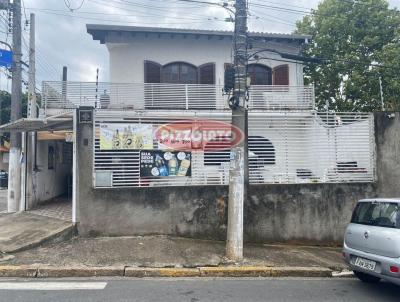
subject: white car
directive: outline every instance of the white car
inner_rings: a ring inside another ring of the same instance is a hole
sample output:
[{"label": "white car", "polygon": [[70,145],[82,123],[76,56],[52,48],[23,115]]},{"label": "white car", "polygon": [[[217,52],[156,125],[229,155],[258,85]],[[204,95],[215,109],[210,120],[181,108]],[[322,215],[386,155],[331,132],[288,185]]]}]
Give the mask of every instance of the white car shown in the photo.
[{"label": "white car", "polygon": [[361,281],[372,283],[378,282],[382,279],[400,285],[400,198],[398,199],[370,199],[360,200],[354,210],[351,222],[347,228],[345,234],[343,254],[346,262]]}]

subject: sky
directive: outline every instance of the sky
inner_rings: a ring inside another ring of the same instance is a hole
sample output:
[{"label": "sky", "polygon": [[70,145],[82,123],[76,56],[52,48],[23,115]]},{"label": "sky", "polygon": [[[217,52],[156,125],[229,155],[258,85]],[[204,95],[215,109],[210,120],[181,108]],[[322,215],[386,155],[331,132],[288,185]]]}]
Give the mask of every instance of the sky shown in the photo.
[{"label": "sky", "polygon": [[[217,6],[194,3],[188,3],[178,0],[23,0],[23,60],[28,63],[29,25],[25,25],[25,21],[29,20],[31,12],[35,14],[36,20],[36,48],[37,86],[39,90],[43,80],[57,81],[61,80],[62,66],[68,66],[68,80],[95,82],[97,67],[100,71],[99,81],[107,82],[109,78],[108,73],[108,55],[106,47],[93,39],[86,31],[86,24],[104,24],[201,29],[218,29],[229,30],[233,29],[233,24],[224,20],[229,17],[228,11]],[[291,33],[295,28],[295,23],[306,15],[311,9],[315,9],[320,1],[316,0],[287,0],[283,1],[275,0],[250,0],[249,30],[254,31]],[[8,14],[4,10],[0,15],[0,40],[11,43],[12,38],[8,31]],[[0,90],[10,90],[11,82],[6,75],[4,69],[0,74]],[[389,0],[391,7],[400,7],[400,0]],[[23,78],[27,81],[28,77],[27,69],[23,73]],[[217,0],[207,0],[211,2],[222,3]],[[230,3],[234,1],[224,0]]]}]

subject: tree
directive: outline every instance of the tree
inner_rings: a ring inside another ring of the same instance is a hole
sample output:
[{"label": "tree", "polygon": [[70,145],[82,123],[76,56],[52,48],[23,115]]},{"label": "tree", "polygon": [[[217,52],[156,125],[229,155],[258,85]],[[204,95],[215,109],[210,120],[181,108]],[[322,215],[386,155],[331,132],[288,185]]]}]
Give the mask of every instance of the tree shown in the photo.
[{"label": "tree", "polygon": [[400,72],[400,43],[398,29],[400,25],[400,14],[398,10],[389,8],[387,0],[324,0],[319,5],[316,11],[297,23],[297,33],[312,35],[312,39],[305,49],[305,56],[325,59],[319,64],[307,63],[305,68],[306,82],[315,84],[317,107],[320,109],[325,107],[326,102],[329,102],[329,109],[337,111],[372,111],[381,110],[380,84],[378,79],[382,79],[386,107],[392,109],[400,109],[400,80],[398,76]]},{"label": "tree", "polygon": [[[5,91],[0,91],[0,107],[1,109],[0,113],[0,117],[1,119],[0,124],[5,124],[10,122],[11,104],[11,95],[9,92]],[[23,117],[26,117],[27,113],[27,93],[23,93],[22,96],[22,111]],[[1,133],[0,136],[0,141],[1,145],[3,145],[5,140],[9,142],[9,134],[7,133]]]}]

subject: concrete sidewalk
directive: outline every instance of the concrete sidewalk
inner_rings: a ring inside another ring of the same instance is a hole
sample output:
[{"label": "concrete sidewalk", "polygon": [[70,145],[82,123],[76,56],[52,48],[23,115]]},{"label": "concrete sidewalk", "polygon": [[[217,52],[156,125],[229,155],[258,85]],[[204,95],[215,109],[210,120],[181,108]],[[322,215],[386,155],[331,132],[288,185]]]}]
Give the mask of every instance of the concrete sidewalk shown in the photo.
[{"label": "concrete sidewalk", "polygon": [[8,193],[7,189],[0,188],[0,213],[3,213],[7,212],[7,191]]},{"label": "concrete sidewalk", "polygon": [[[215,241],[197,240],[164,236],[148,236],[142,237],[92,238],[75,238],[66,242],[49,244],[13,254],[12,260],[0,262],[0,269],[2,265],[41,267],[57,267],[61,269],[67,267],[86,269],[93,268],[111,269],[117,267],[127,269],[133,274],[145,274],[141,271],[138,273],[136,269],[149,268],[151,273],[154,268],[196,268],[196,274],[201,267],[225,267],[234,265],[233,274],[237,272],[238,266],[249,274],[255,269],[248,269],[256,267],[256,272],[265,272],[262,274],[271,274],[271,268],[280,268],[284,267],[288,270],[300,267],[315,273],[315,269],[325,272],[331,270],[340,271],[346,268],[342,260],[340,248],[285,245],[249,244],[245,245],[245,260],[238,265],[230,264],[224,259],[225,243]],[[210,274],[218,274],[217,270]],[[161,274],[158,269],[157,274]]]},{"label": "concrete sidewalk", "polygon": [[[69,237],[70,239],[73,234],[73,228],[72,223],[49,217],[34,214],[27,212],[19,212],[21,213],[5,214],[0,214],[0,253],[11,253],[35,247],[50,240]],[[0,262],[2,258],[0,254]]]}]

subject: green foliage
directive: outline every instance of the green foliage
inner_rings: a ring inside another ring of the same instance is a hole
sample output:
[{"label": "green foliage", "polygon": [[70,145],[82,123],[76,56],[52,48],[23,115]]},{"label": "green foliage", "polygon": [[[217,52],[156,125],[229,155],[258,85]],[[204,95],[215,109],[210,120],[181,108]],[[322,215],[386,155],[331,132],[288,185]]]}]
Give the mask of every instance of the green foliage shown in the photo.
[{"label": "green foliage", "polygon": [[319,5],[314,14],[303,18],[297,25],[296,33],[308,34],[313,37],[311,42],[304,49],[307,56],[327,59],[324,64],[307,64],[305,71],[306,75],[306,82],[315,84],[316,88],[317,108],[324,108],[327,101],[329,102],[329,109],[337,111],[372,111],[381,110],[381,103],[379,78],[382,78],[385,102],[385,108],[393,110],[400,110],[400,44],[400,14],[398,10],[390,9],[386,0],[324,0]]},{"label": "green foliage", "polygon": [[[0,107],[1,109],[0,114],[1,120],[1,124],[5,124],[10,122],[11,104],[11,95],[9,92],[5,91],[0,91]],[[22,94],[22,113],[23,117],[27,117],[27,99],[28,101],[27,93]],[[9,133],[5,133],[0,135],[0,142],[3,144],[4,140],[9,140]]]},{"label": "green foliage", "polygon": [[[5,124],[10,122],[11,104],[11,95],[9,92],[5,91],[0,91],[1,120],[1,124]],[[27,109],[28,97],[27,93],[23,93],[22,96],[22,116],[25,117],[27,116]]]}]

